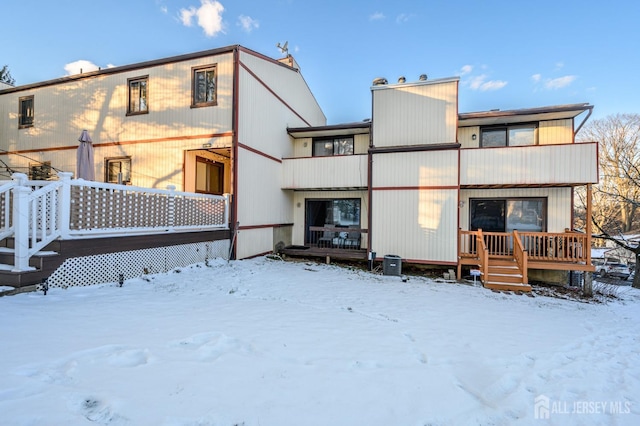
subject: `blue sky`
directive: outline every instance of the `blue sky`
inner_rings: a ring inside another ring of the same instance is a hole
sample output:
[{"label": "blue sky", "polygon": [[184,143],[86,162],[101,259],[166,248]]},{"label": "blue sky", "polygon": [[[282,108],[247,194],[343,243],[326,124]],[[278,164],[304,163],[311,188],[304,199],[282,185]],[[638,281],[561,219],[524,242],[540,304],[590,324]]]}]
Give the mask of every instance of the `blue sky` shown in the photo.
[{"label": "blue sky", "polygon": [[302,73],[331,124],[359,121],[371,116],[371,81],[377,77],[386,77],[391,84],[404,75],[409,82],[426,72],[430,79],[460,76],[459,112],[521,108],[585,102],[595,105],[593,118],[600,118],[617,113],[640,113],[640,1],[607,1],[539,0],[533,3],[514,0],[335,1],[283,0],[109,0],[71,1],[24,0],[3,2],[0,8],[0,66],[7,64],[17,85],[47,80],[94,67],[118,66],[235,44],[239,44],[271,57],[281,57],[277,44],[288,41],[289,51],[299,63]]}]

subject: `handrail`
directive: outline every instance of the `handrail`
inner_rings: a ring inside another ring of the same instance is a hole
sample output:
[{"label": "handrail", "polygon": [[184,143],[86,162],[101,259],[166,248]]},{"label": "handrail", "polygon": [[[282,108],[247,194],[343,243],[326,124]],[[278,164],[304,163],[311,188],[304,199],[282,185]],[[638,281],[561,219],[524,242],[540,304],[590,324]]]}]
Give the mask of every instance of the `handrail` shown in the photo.
[{"label": "handrail", "polygon": [[476,244],[479,262],[480,262],[481,279],[484,285],[488,280],[488,267],[489,251],[488,251],[483,237],[483,233],[481,229],[478,229],[476,235]]},{"label": "handrail", "polygon": [[528,253],[524,249],[522,242],[519,237],[518,231],[514,229],[513,233],[514,249],[514,258],[522,275],[522,284],[528,284]]}]

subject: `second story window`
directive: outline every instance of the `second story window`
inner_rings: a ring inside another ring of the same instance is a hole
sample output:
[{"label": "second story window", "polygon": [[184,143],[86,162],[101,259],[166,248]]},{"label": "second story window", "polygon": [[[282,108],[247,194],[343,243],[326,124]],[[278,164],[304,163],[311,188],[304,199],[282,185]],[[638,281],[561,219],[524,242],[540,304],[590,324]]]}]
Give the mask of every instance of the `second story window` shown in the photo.
[{"label": "second story window", "polygon": [[489,127],[481,129],[481,147],[493,147],[518,146],[535,145],[537,142],[537,125],[519,125],[496,127]]},{"label": "second story window", "polygon": [[314,139],[313,142],[312,156],[325,156],[346,155],[350,155],[354,153],[354,141],[353,137],[339,137],[337,138],[332,138]]},{"label": "second story window", "polygon": [[206,67],[192,69],[192,107],[211,106],[217,104],[217,78],[216,65]]},{"label": "second story window", "polygon": [[34,96],[28,96],[24,97],[19,97],[19,128],[33,127],[34,123]]},{"label": "second story window", "polygon": [[146,76],[128,80],[128,106],[127,115],[148,113],[148,76]]}]

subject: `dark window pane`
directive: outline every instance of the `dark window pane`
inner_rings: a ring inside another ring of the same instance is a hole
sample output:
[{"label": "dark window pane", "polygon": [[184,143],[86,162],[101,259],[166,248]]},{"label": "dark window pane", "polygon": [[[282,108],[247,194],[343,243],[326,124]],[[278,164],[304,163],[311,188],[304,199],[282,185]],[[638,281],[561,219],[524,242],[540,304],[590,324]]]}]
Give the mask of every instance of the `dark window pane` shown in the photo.
[{"label": "dark window pane", "polygon": [[216,100],[216,76],[215,69],[207,69],[205,70],[199,70],[194,72],[194,104],[199,104],[214,103]]},{"label": "dark window pane", "polygon": [[476,230],[481,229],[487,232],[505,232],[505,200],[470,200],[471,217],[470,230]]},{"label": "dark window pane", "polygon": [[21,98],[19,101],[19,126],[29,126],[33,125],[34,119],[34,99],[31,95],[31,97]]},{"label": "dark window pane", "polygon": [[484,147],[499,147],[507,145],[507,134],[506,129],[497,129],[493,130],[483,130],[481,134],[482,135],[481,146]]}]

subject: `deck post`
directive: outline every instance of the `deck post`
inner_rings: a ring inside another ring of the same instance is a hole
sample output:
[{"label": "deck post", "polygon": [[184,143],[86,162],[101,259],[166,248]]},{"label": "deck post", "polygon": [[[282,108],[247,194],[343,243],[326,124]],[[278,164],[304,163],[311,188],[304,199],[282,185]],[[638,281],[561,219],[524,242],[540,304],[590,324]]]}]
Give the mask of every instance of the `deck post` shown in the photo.
[{"label": "deck post", "polygon": [[60,235],[62,239],[69,239],[71,201],[71,179],[74,173],[68,172],[58,172],[58,176],[62,184],[60,196],[57,207],[58,211],[58,215]]},{"label": "deck post", "polygon": [[168,231],[174,231],[175,221],[175,195],[176,185],[167,185],[167,189],[169,192],[167,196],[168,203],[167,208],[167,227]]},{"label": "deck post", "polygon": [[231,194],[226,192],[223,196],[225,200],[224,213],[223,223],[229,228],[229,217],[231,201]]},{"label": "deck post", "polygon": [[13,190],[13,207],[14,243],[15,247],[13,272],[19,272],[29,270],[29,240],[29,236],[30,216],[29,195],[32,191],[27,184],[28,180],[26,174],[16,173],[11,177],[19,183]]}]

